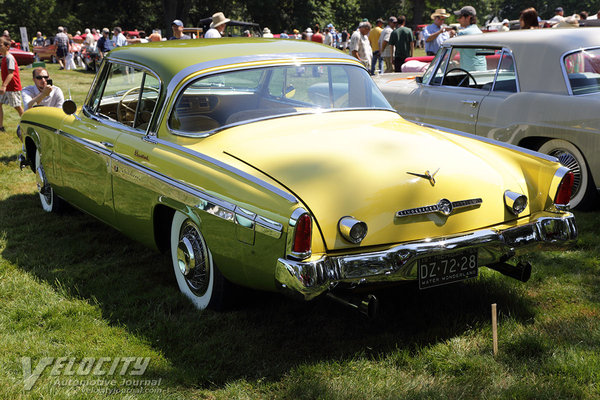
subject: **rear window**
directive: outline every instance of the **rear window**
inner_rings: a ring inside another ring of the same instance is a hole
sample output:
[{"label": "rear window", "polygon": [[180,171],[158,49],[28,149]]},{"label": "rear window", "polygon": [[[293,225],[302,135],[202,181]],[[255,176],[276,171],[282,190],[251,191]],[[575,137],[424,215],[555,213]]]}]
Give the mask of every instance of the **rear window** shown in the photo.
[{"label": "rear window", "polygon": [[587,50],[581,50],[570,54],[564,57],[564,67],[568,80],[569,86],[573,95],[582,95],[600,92],[600,49],[589,49]]},{"label": "rear window", "polygon": [[188,85],[179,95],[169,118],[169,126],[171,130],[186,134],[195,134],[214,130],[224,126],[286,115],[300,114],[330,110],[361,109],[390,109],[390,106],[365,70],[354,65],[334,64],[298,64],[284,65],[225,72],[199,78]]}]

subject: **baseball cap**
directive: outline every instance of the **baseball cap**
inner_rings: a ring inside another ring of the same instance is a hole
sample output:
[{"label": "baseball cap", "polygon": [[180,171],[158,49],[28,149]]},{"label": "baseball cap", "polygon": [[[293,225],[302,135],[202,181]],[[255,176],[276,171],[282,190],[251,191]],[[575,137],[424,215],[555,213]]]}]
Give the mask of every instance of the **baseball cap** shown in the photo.
[{"label": "baseball cap", "polygon": [[467,16],[476,16],[476,10],[471,6],[465,6],[459,10],[454,12],[455,15],[460,16],[464,15]]},{"label": "baseball cap", "polygon": [[175,26],[183,27],[183,24],[181,20],[180,20],[177,19],[172,22],[172,25],[177,25]]}]

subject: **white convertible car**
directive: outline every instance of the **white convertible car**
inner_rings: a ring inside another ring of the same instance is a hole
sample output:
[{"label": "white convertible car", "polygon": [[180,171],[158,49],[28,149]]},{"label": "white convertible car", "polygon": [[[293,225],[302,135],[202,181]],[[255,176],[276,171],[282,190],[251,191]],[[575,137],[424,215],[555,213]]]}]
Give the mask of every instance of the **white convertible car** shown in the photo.
[{"label": "white convertible car", "polygon": [[598,204],[597,185],[600,181],[600,157],[595,157],[600,145],[600,28],[579,28],[575,29],[545,29],[462,36],[446,41],[422,77],[407,78],[405,74],[386,74],[376,77],[375,81],[393,107],[404,117],[413,121],[475,134],[507,142],[555,156],[575,174],[571,206],[583,208]]}]

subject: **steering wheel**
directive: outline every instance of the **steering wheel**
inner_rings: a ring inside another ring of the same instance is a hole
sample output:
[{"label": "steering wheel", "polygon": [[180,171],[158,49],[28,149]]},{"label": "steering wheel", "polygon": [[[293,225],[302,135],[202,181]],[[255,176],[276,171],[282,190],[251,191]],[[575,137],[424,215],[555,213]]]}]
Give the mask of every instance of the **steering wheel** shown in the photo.
[{"label": "steering wheel", "polygon": [[[138,100],[137,98],[133,100],[126,101],[127,96],[135,93],[139,93],[141,88],[139,87],[133,87],[125,92],[121,97],[117,106],[117,118],[119,122],[125,123],[126,116],[128,111],[133,113],[135,115],[136,110],[128,105]],[[148,86],[143,89],[158,93],[158,89]],[[135,121],[130,121],[131,125],[133,125]]]},{"label": "steering wheel", "polygon": [[[475,79],[472,74],[468,71],[462,68],[458,67],[457,67],[448,71],[444,77],[444,81],[446,76],[450,73],[454,71],[460,71],[465,73],[466,75],[458,84],[457,86],[464,86],[462,85],[465,81],[465,79],[469,78],[473,80],[475,86],[477,83]],[[467,82],[467,86],[469,86],[468,81]]]}]

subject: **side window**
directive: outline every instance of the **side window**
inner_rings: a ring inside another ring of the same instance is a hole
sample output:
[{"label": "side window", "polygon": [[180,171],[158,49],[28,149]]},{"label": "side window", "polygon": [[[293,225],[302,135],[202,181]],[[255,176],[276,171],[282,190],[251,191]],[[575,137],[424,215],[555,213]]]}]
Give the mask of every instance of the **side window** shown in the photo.
[{"label": "side window", "polygon": [[451,51],[447,49],[431,83],[436,85],[460,87],[476,89],[481,89],[487,91],[491,89],[499,62],[501,58],[501,50],[497,49],[487,48],[453,47]]},{"label": "side window", "polygon": [[578,51],[568,55],[564,59],[563,68],[567,75],[569,85],[573,95],[580,95],[600,92],[600,49],[588,49]]},{"label": "side window", "polygon": [[145,130],[153,114],[159,95],[160,83],[155,77],[139,69],[116,63],[110,63],[106,67],[101,79],[94,90],[88,105],[89,110],[99,116],[141,130]]},{"label": "side window", "polygon": [[493,91],[513,92],[517,92],[517,85],[516,74],[513,56],[508,52],[503,52],[498,71],[495,84],[494,83]]},{"label": "side window", "polygon": [[[450,49],[444,49],[442,55],[442,49],[438,52],[435,58],[432,62],[433,65],[434,61],[441,55],[442,59],[435,73],[431,82],[431,85],[435,85],[437,86],[441,85],[445,74],[448,63],[449,57],[451,52]],[[426,74],[430,71],[428,70]],[[424,80],[425,82],[425,75]]]}]

